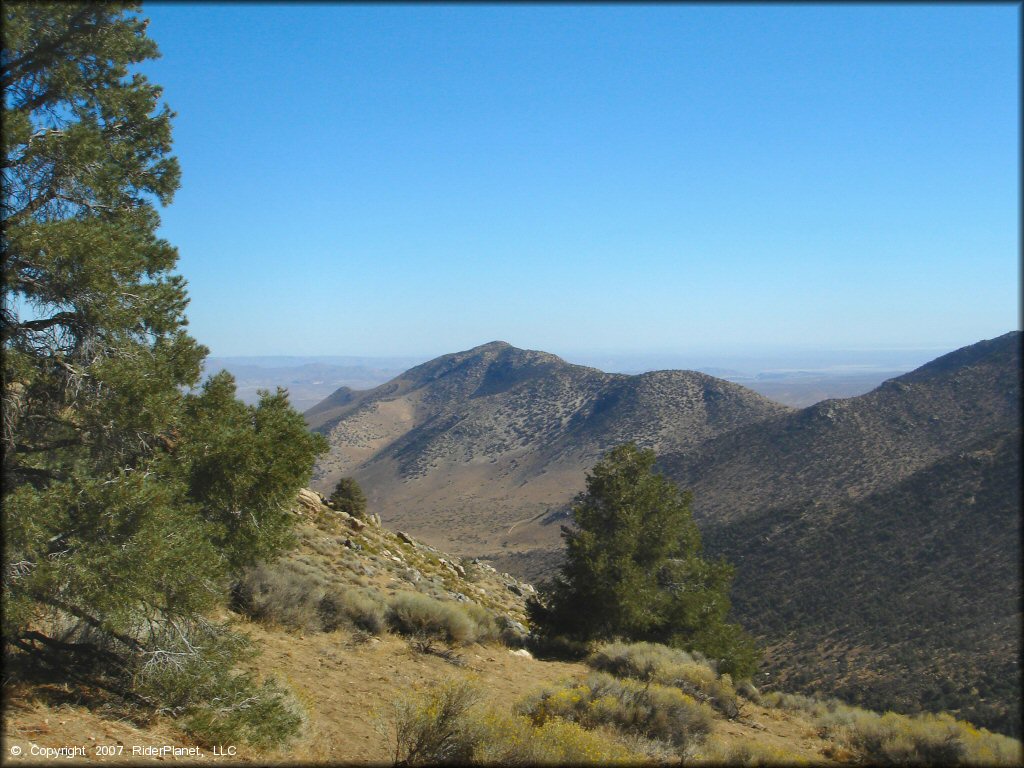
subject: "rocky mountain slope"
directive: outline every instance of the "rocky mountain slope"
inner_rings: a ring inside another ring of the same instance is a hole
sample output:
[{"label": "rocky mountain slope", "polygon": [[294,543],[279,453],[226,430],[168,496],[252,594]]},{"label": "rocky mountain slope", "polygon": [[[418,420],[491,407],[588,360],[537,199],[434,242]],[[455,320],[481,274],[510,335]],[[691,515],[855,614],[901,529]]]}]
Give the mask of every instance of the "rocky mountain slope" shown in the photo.
[{"label": "rocky mountain slope", "polygon": [[704,527],[706,548],[727,555],[737,566],[733,608],[742,622],[771,645],[764,667],[773,683],[786,690],[823,691],[874,709],[910,712],[948,710],[1002,732],[1020,734],[1020,698],[1020,438],[1020,429],[990,435],[917,471],[891,486],[852,501],[775,507],[721,526]]},{"label": "rocky mountain slope", "polygon": [[693,451],[664,456],[663,471],[694,492],[694,509],[709,550],[738,564],[734,612],[774,648],[767,667],[785,685],[807,691],[830,691],[870,707],[917,711],[923,708],[950,708],[1005,732],[1020,733],[1020,569],[1020,333],[1012,333],[947,354],[860,397],[822,403],[714,438]]},{"label": "rocky mountain slope", "polygon": [[611,374],[567,363],[552,354],[517,349],[499,341],[430,361],[366,393],[342,388],[305,414],[310,427],[327,435],[333,450],[318,466],[314,486],[326,492],[340,476],[352,475],[365,487],[371,509],[391,523],[412,528],[427,541],[465,553],[484,554],[558,545],[557,526],[542,525],[545,516],[566,505],[583,486],[584,473],[610,447],[631,440],[662,453],[690,450],[715,435],[790,411],[740,386],[693,371],[659,371],[639,375]]},{"label": "rocky mountain slope", "polygon": [[343,473],[356,475],[381,513],[433,541],[465,553],[490,555],[501,569],[534,579],[550,571],[559,559],[558,523],[587,470],[606,448],[630,439],[659,451],[662,471],[694,493],[694,511],[710,550],[736,563],[735,610],[769,648],[768,673],[792,688],[835,692],[874,707],[958,709],[993,727],[1018,732],[1020,675],[1016,664],[1020,643],[1019,499],[1020,332],[958,349],[857,398],[825,401],[799,411],[777,406],[742,388],[701,374],[668,371],[636,376],[613,375],[566,364],[553,356],[494,344],[432,361],[367,394],[342,390],[306,415],[336,446],[321,472],[321,488]]},{"label": "rocky mountain slope", "polygon": [[[890,720],[837,703],[760,693],[750,685],[736,687],[698,658],[672,669],[672,685],[630,680],[628,669],[595,677],[601,654],[578,660],[545,658],[518,646],[527,585],[483,562],[452,556],[370,519],[352,517],[326,507],[314,492],[300,491],[294,510],[297,547],[274,563],[253,569],[241,580],[239,604],[209,617],[251,637],[261,653],[247,665],[282,682],[302,716],[301,733],[286,745],[266,751],[246,745],[211,744],[190,736],[185,723],[166,712],[146,714],[97,697],[102,691],[75,690],[62,681],[49,684],[4,683],[3,741],[12,763],[41,764],[40,755],[73,762],[141,763],[173,760],[189,764],[324,765],[387,765],[395,761],[395,725],[405,703],[440,686],[471,685],[482,698],[460,722],[518,724],[528,738],[517,743],[500,728],[494,733],[521,763],[531,764],[541,748],[566,750],[581,762],[604,764],[592,746],[612,746],[633,765],[814,764],[864,764],[908,754],[921,760],[939,748],[962,763],[1016,764],[1021,754],[1021,743],[948,719]],[[652,691],[662,720],[651,720],[648,735],[638,734],[629,719],[592,722],[594,714],[616,712],[613,691],[620,689],[641,697]],[[441,622],[429,636],[395,624],[396,605],[424,606]],[[547,727],[530,727],[515,711],[536,712],[541,702],[584,725],[557,721]],[[573,712],[562,703],[578,700],[596,680],[607,692],[596,707]],[[670,705],[694,716],[685,740],[669,727]],[[475,623],[476,633],[443,639],[438,627],[466,628]],[[625,660],[644,648],[619,646],[609,657]],[[494,636],[495,627],[505,627],[501,638]],[[159,750],[179,749],[173,756]]]},{"label": "rocky mountain slope", "polygon": [[815,501],[829,504],[854,499],[891,486],[937,460],[961,450],[981,438],[1018,426],[1020,415],[1020,333],[1015,332],[952,352],[911,372],[888,381],[866,395],[842,400],[830,400],[704,441],[697,449],[666,453],[659,464],[669,476],[695,493],[694,515],[699,521],[719,522],[738,520],[766,509]]}]

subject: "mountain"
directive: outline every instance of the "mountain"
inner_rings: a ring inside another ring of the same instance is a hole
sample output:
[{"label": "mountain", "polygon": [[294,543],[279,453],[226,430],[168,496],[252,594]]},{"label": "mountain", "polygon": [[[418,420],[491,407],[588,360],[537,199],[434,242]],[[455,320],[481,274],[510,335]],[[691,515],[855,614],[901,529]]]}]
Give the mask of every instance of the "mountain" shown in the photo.
[{"label": "mountain", "polygon": [[710,439],[695,450],[666,455],[660,464],[667,474],[694,493],[694,510],[710,553],[721,554],[738,566],[733,600],[736,615],[771,647],[765,669],[785,688],[828,692],[876,709],[952,709],[980,724],[1019,734],[1020,568],[1020,333],[1012,333],[947,354],[860,397],[821,403]]},{"label": "mountain", "polygon": [[374,389],[362,392],[342,388],[305,413],[310,427],[326,435],[333,449],[318,466],[314,486],[327,492],[340,476],[352,475],[365,487],[370,507],[389,522],[411,528],[431,544],[478,555],[531,550],[555,551],[559,545],[558,526],[545,524],[552,512],[564,508],[583,486],[585,472],[609,448],[630,440],[663,454],[689,450],[722,433],[791,411],[738,385],[692,371],[658,371],[638,375],[612,374],[568,363],[549,353],[517,349],[504,342],[494,342],[427,362]]},{"label": "mountain", "polygon": [[1020,415],[1020,332],[1014,332],[949,353],[913,371],[886,382],[868,394],[844,400],[829,400],[724,434],[703,443],[698,449],[666,453],[659,464],[669,476],[695,493],[694,515],[698,520],[720,522],[740,519],[768,508],[852,499],[894,484],[940,458],[967,447],[981,437],[1018,426]]},{"label": "mountain", "polygon": [[824,692],[873,709],[909,712],[949,710],[971,721],[1007,733],[1020,734],[1020,480],[1020,429],[992,434],[913,473],[893,485],[851,501],[817,502],[768,509],[723,525],[704,525],[706,547],[737,564],[733,609],[741,622],[768,643],[770,649],[764,668],[773,683],[788,691]]},{"label": "mountain", "polygon": [[311,425],[328,435],[334,449],[318,470],[321,491],[347,473],[361,481],[374,509],[429,541],[462,553],[488,556],[502,569],[536,580],[560,560],[559,526],[569,502],[604,449],[628,440],[656,449],[664,473],[694,494],[694,512],[710,554],[722,554],[737,566],[733,611],[766,644],[768,680],[785,688],[841,694],[864,705],[902,710],[952,708],[1007,732],[1019,733],[1020,567],[1020,332],[958,349],[857,397],[822,402],[800,410],[779,406],[736,384],[695,372],[663,371],[632,376],[576,366],[544,353],[519,350],[498,342],[428,362],[369,392],[340,390],[306,414]]}]

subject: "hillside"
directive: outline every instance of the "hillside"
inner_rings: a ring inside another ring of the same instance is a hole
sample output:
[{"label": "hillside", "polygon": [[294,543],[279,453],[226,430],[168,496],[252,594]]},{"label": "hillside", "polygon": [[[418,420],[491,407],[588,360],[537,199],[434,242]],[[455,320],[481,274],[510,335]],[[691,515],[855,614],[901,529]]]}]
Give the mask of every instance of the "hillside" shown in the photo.
[{"label": "hillside", "polygon": [[541,524],[553,510],[563,508],[583,486],[584,473],[609,448],[630,440],[661,453],[688,450],[721,433],[790,411],[740,386],[693,371],[660,371],[638,375],[612,374],[570,364],[548,353],[516,349],[500,341],[459,353],[447,355],[414,368],[380,387],[362,393],[343,388],[305,413],[309,426],[327,436],[332,452],[317,465],[314,487],[326,493],[340,476],[353,475],[365,488],[371,509],[391,524],[410,528],[430,543],[465,553],[484,555],[558,546],[557,527]]},{"label": "hillside", "polygon": [[688,371],[633,376],[611,375],[497,344],[438,359],[368,393],[342,391],[309,414],[336,446],[321,475],[321,488],[343,472],[359,477],[381,515],[462,553],[489,555],[500,568],[530,578],[542,577],[560,560],[558,529],[567,503],[603,448],[631,438],[660,452],[663,472],[694,493],[694,511],[710,550],[736,562],[735,613],[769,645],[768,671],[783,687],[841,693],[855,701],[907,711],[943,707],[961,710],[987,725],[1018,733],[1020,676],[1016,664],[1020,639],[1019,506],[1020,333],[1016,332],[954,351],[856,398],[828,401],[797,411],[774,405],[735,385]]},{"label": "hillside", "polygon": [[1017,426],[1020,416],[1020,332],[1014,332],[992,340],[979,342],[941,357],[909,373],[890,380],[868,394],[844,400],[830,400],[732,431],[705,442],[696,450],[665,454],[660,463],[668,475],[695,493],[694,515],[698,520],[720,522],[738,520],[766,509],[815,502],[827,504],[858,498],[876,490],[889,487],[935,461],[963,449],[982,437]]},{"label": "hillside", "polygon": [[1020,333],[1013,333],[958,350],[886,383],[867,395],[843,401],[829,401],[712,439],[695,451],[664,457],[664,471],[695,493],[694,513],[704,531],[708,548],[740,566],[734,590],[736,615],[774,648],[768,667],[785,686],[834,693],[869,706],[907,711],[941,707],[962,711],[985,725],[1019,734],[1020,569],[1020,431]]},{"label": "hillside", "polygon": [[[554,707],[570,695],[586,695],[585,681],[646,696],[651,690],[700,716],[687,737],[652,720],[644,737],[630,731],[627,722],[598,726],[579,713],[567,715],[581,722],[534,729],[532,741],[509,742],[519,756],[568,754],[600,765],[599,748],[635,764],[717,764],[762,761],[766,763],[859,764],[909,749],[920,756],[938,748],[960,760],[1012,764],[1020,758],[1020,743],[947,720],[884,720],[874,713],[848,709],[839,703],[761,694],[747,686],[738,697],[731,684],[697,658],[676,669],[693,681],[675,680],[688,694],[658,682],[640,683],[598,672],[600,655],[581,661],[538,657],[524,649],[516,625],[531,587],[480,562],[445,554],[409,536],[326,508],[312,493],[302,491],[295,509],[298,546],[278,563],[253,569],[240,585],[237,605],[215,616],[253,639],[262,653],[250,665],[285,682],[304,717],[300,736],[287,746],[266,753],[242,746],[231,755],[212,759],[220,764],[389,764],[394,758],[393,726],[402,704],[438,687],[466,684],[481,692],[475,711],[508,726],[530,728],[526,719],[514,720],[513,710],[537,712],[538,701]],[[161,746],[199,750],[208,764],[213,746],[193,738],[167,714],[143,716],[111,701],[99,702],[96,691],[77,691],[60,684],[31,686],[17,683],[5,685],[4,745],[23,751],[81,746],[87,755],[62,762],[148,762],[168,759],[157,755],[132,755],[133,747]],[[447,640],[398,628],[385,619],[385,604],[394,606],[412,597],[427,601],[437,615],[475,622],[472,633]],[[100,744],[123,748],[120,754],[97,758]],[[626,660],[638,648],[621,647],[604,651]],[[593,712],[615,713],[607,697]],[[866,738],[885,732],[877,746],[868,748]],[[323,611],[325,598],[341,612]],[[513,632],[496,636],[497,625]]]},{"label": "hillside", "polygon": [[893,486],[851,502],[766,510],[753,517],[705,530],[707,549],[723,553],[739,566],[733,607],[741,622],[771,643],[765,669],[780,689],[824,692],[875,709],[954,711],[973,721],[1007,733],[1020,733],[1020,454],[1020,430],[1012,430],[985,438],[914,473]]}]

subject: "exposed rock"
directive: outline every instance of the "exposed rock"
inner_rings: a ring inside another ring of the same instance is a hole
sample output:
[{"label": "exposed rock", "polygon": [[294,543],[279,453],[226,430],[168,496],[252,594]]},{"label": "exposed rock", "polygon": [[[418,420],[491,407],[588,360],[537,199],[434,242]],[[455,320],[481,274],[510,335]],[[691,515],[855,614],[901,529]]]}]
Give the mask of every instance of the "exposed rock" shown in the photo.
[{"label": "exposed rock", "polygon": [[518,584],[514,583],[509,583],[505,585],[509,591],[518,596],[523,596],[523,591]]},{"label": "exposed rock", "polygon": [[321,506],[320,498],[318,494],[308,489],[303,488],[298,491],[297,496],[297,501],[304,507],[311,512],[317,513],[320,512]]},{"label": "exposed rock", "polygon": [[502,616],[499,621],[501,626],[521,635],[525,636],[529,634],[529,630],[522,623],[507,616]]},{"label": "exposed rock", "polygon": [[521,657],[526,658],[534,658],[528,649],[523,648],[518,649],[510,649],[509,652],[512,655]]},{"label": "exposed rock", "polygon": [[411,546],[415,547],[417,545],[414,541],[409,535],[399,529],[396,533],[397,538],[403,542]]}]

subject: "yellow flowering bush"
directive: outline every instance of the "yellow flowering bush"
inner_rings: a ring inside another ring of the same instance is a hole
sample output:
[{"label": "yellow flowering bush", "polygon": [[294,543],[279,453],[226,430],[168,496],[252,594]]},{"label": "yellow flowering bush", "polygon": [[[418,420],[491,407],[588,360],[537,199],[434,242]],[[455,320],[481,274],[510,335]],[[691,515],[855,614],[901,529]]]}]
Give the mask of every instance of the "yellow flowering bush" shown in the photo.
[{"label": "yellow flowering bush", "polygon": [[642,684],[632,680],[620,680],[606,673],[592,673],[584,682],[567,683],[553,689],[546,689],[519,707],[537,725],[541,726],[555,718],[575,722],[588,729],[611,726],[623,732],[636,734],[670,743],[679,750],[699,741],[711,730],[713,715],[711,708],[676,688],[653,683]]},{"label": "yellow flowering bush", "polygon": [[588,657],[587,662],[591,667],[617,676],[659,683],[663,685],[677,687],[689,694],[707,702],[728,717],[736,717],[739,712],[739,704],[731,677],[727,674],[719,676],[713,665],[697,652],[692,653],[656,643],[644,642],[630,643],[612,642],[601,645]]},{"label": "yellow flowering bush", "polygon": [[908,716],[892,712],[881,714],[846,705],[834,699],[822,700],[800,695],[774,693],[766,695],[764,702],[770,706],[801,710],[810,714],[821,735],[855,752],[868,762],[909,765],[1019,765],[1024,762],[1021,741],[977,728],[946,713]]},{"label": "yellow flowering bush", "polygon": [[409,696],[396,703],[390,722],[381,720],[379,730],[387,738],[389,751],[395,764],[410,765],[456,764],[475,765],[593,764],[600,765],[636,763],[642,756],[628,749],[617,741],[612,733],[586,730],[578,724],[555,717],[538,724],[527,717],[480,705],[481,691],[477,682],[463,680],[446,682]]}]

